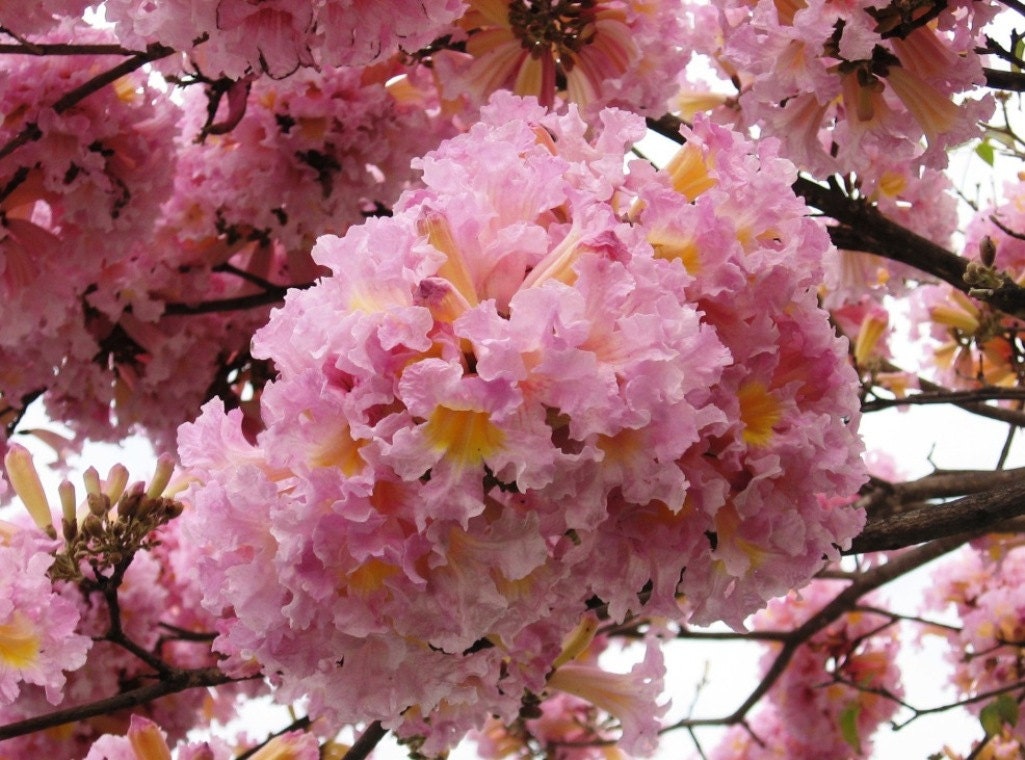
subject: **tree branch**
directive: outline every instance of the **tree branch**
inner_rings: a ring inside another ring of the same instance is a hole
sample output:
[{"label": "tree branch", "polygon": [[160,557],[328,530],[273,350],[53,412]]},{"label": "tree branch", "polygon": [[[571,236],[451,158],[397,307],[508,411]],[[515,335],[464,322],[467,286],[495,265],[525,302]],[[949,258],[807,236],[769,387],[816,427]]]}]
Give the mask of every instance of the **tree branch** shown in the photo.
[{"label": "tree branch", "polygon": [[1025,318],[1025,289],[1005,275],[999,276],[999,284],[981,289],[975,287],[973,280],[977,272],[969,267],[969,260],[953,253],[891,220],[864,199],[851,198],[837,188],[824,186],[804,177],[798,177],[793,186],[794,190],[812,206],[838,222],[827,229],[834,244],[840,248],[871,253],[906,264],[946,282],[953,287],[1011,315]]},{"label": "tree branch", "polygon": [[387,734],[387,730],[382,727],[380,721],[375,721],[370,724],[367,727],[344,756],[341,760],[365,760],[368,756],[381,740]]},{"label": "tree branch", "polygon": [[263,292],[244,296],[208,301],[192,304],[172,302],[166,304],[164,314],[170,316],[196,315],[201,314],[250,309],[279,303],[283,300],[287,290],[286,288],[276,288]]},{"label": "tree branch", "polygon": [[793,186],[794,190],[812,206],[839,222],[841,226],[828,228],[838,247],[869,252],[912,266],[943,280],[958,289],[967,292],[968,287],[963,278],[967,268],[967,260],[890,220],[865,200],[850,198],[838,190],[817,183],[805,177],[798,177]]},{"label": "tree branch", "polygon": [[144,686],[104,699],[87,704],[68,708],[6,725],[0,727],[0,741],[58,726],[67,723],[86,719],[141,705],[170,694],[193,688],[216,686],[239,680],[225,674],[215,667],[190,670],[178,671],[155,683]]},{"label": "tree branch", "polygon": [[106,55],[131,56],[147,55],[146,51],[131,50],[116,44],[84,44],[62,43],[35,43],[26,41],[18,44],[12,43],[0,43],[0,54],[14,54],[38,56]]},{"label": "tree branch", "polygon": [[798,649],[814,635],[855,607],[858,599],[873,590],[949,552],[963,544],[970,537],[962,535],[948,537],[928,543],[904,553],[864,573],[802,625],[792,631],[770,667],[758,685],[749,695],[742,705],[729,715],[718,718],[698,719],[686,718],[662,729],[661,733],[680,728],[689,728],[698,726],[729,725],[743,723],[747,714],[765,695],[782,674]]},{"label": "tree branch", "polygon": [[900,398],[886,399],[882,398],[864,402],[862,406],[862,412],[872,412],[895,407],[914,405],[949,404],[962,405],[966,403],[977,403],[989,400],[1025,400],[1025,388],[986,387],[969,390],[950,390],[912,394]]},{"label": "tree branch", "polygon": [[[955,402],[956,406],[970,413],[1020,427],[1025,427],[1025,412],[1018,410],[988,405],[980,402]],[[936,392],[951,393],[950,389],[921,377],[916,377],[920,390],[927,392]],[[881,362],[880,367],[883,371],[901,373],[905,371],[899,367],[889,362]]]},{"label": "tree branch", "polygon": [[980,535],[992,530],[1003,521],[1025,515],[1025,482],[1019,479],[1016,483],[975,494],[942,504],[924,506],[920,508],[878,518],[870,517],[868,525],[853,541],[851,549],[843,553],[850,554],[898,549],[924,542],[953,536]]},{"label": "tree branch", "polygon": [[[88,96],[123,76],[136,70],[149,63],[171,55],[174,51],[170,48],[157,44],[152,44],[145,53],[140,53],[89,80],[78,87],[68,92],[50,107],[58,114],[69,109]],[[41,138],[42,132],[35,123],[29,123],[0,149],[0,160],[6,157],[22,146]]]},{"label": "tree branch", "polygon": [[983,70],[986,81],[986,86],[995,89],[1017,92],[1021,92],[1025,91],[1025,75],[1021,72],[1015,72],[984,67]]}]

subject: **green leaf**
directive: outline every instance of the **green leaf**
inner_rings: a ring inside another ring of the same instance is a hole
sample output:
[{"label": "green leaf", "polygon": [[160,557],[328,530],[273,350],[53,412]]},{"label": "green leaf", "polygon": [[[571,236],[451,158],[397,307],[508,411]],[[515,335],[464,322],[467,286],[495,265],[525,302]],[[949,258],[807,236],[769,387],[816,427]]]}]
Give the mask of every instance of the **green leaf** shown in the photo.
[{"label": "green leaf", "polygon": [[839,716],[839,726],[842,738],[850,745],[855,752],[861,753],[857,721],[862,706],[857,702],[850,702],[842,711]]},{"label": "green leaf", "polygon": [[987,736],[992,736],[1000,733],[1004,725],[1014,725],[1018,722],[1019,706],[1016,700],[1005,693],[986,706],[980,711],[980,722]]},{"label": "green leaf", "polygon": [[995,153],[993,145],[987,140],[982,142],[976,147],[975,152],[985,163],[991,167],[994,165],[994,161]]},{"label": "green leaf", "polygon": [[1019,717],[1019,705],[1016,699],[1009,694],[1003,694],[996,699],[995,703],[998,707],[999,713],[1001,717],[1007,725],[1013,726],[1017,724]]}]

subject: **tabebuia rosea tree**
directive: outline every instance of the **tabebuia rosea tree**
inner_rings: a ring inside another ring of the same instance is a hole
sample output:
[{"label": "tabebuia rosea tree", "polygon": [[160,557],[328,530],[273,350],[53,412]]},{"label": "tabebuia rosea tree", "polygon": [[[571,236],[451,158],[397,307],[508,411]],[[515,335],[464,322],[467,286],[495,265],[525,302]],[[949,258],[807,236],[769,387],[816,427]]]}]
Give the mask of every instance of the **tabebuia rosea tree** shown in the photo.
[{"label": "tabebuia rosea tree", "polygon": [[[997,170],[1025,156],[1017,91],[1025,91],[1025,8],[1010,0],[177,0],[48,0],[27,4],[0,0],[0,440],[4,469],[0,540],[0,759],[185,760],[442,757],[454,749],[484,758],[622,759],[663,753],[721,758],[870,758],[882,728],[960,712],[972,728],[915,750],[948,759],[1025,757],[1024,475],[1009,465],[1013,432],[1025,424],[1025,190],[1019,175],[997,189]],[[1007,439],[996,462],[912,477],[897,452],[867,450],[859,427],[864,414],[915,406],[988,418]],[[709,641],[759,642],[761,661],[732,684],[733,706],[710,711],[682,687],[674,664]],[[156,448],[150,481],[133,483],[125,464],[49,484],[38,456],[46,445],[63,456],[102,441],[135,448],[143,436]],[[897,654],[920,641],[936,647],[947,682],[940,703],[918,704]],[[913,607],[897,604],[885,587],[946,554]],[[995,191],[983,197],[947,165],[955,152]],[[275,706],[278,724],[251,717],[254,704]]]}]

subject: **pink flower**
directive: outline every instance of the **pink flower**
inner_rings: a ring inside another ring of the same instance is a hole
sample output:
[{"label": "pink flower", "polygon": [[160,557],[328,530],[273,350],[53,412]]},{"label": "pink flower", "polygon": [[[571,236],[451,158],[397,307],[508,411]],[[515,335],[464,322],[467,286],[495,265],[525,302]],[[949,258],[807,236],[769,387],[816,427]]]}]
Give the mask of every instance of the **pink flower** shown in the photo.
[{"label": "pink flower", "polygon": [[[949,658],[953,666],[951,681],[959,695],[969,697],[1007,687],[1021,680],[1020,643],[1025,641],[1025,599],[1022,594],[1022,582],[1025,577],[1025,550],[1016,541],[989,541],[962,551],[937,569],[925,603],[928,609],[945,610],[952,606],[961,624],[960,630],[928,632],[944,636],[950,645]],[[1008,740],[1025,741],[1025,727],[1021,720],[1009,728]],[[985,707],[989,700],[972,701],[967,707],[976,714]]]},{"label": "pink flower", "polygon": [[[683,594],[695,617],[740,620],[772,595],[804,581],[861,526],[862,514],[819,498],[819,493],[853,493],[864,476],[852,423],[857,405],[845,351],[810,292],[829,248],[824,235],[789,191],[794,166],[727,131],[701,124],[687,137],[691,152],[675,177],[623,163],[624,148],[644,131],[639,120],[616,111],[604,111],[590,130],[574,109],[551,115],[536,102],[498,94],[483,111],[483,121],[416,162],[424,183],[400,197],[393,214],[318,240],[313,259],[333,272],[308,290],[292,292],[254,341],[254,356],[272,359],[280,374],[260,396],[261,431],[246,439],[241,414],[214,403],[181,432],[181,455],[195,478],[183,522],[207,584],[204,605],[223,619],[216,646],[239,671],[254,663],[278,680],[281,700],[308,696],[311,713],[339,723],[379,720],[402,736],[424,736],[423,752],[440,752],[491,713],[508,722],[520,712],[522,694],[567,688],[589,699],[621,720],[627,745],[646,752],[655,731],[656,664],[651,660],[630,676],[607,676],[578,664],[562,665],[548,685],[544,680],[588,605],[601,598],[613,620],[636,611],[678,617]],[[675,255],[691,231],[695,256]]]},{"label": "pink flower", "polygon": [[622,733],[617,743],[628,753],[649,754],[656,748],[661,717],[669,707],[668,702],[659,705],[657,701],[662,691],[664,671],[660,649],[655,643],[649,642],[645,659],[626,674],[608,673],[594,663],[571,662],[558,667],[547,682],[552,689],[576,696],[608,713],[619,721]]},{"label": "pink flower", "polygon": [[972,92],[984,80],[977,50],[982,28],[997,9],[993,3],[962,5],[945,9],[934,24],[906,26],[897,12],[870,2],[839,3],[832,0],[810,0],[781,4],[766,0],[754,3],[728,1],[718,4],[717,35],[708,33],[709,14],[700,15],[692,35],[702,37],[701,44],[740,89],[740,121],[781,139],[785,153],[805,169],[821,175],[855,171],[861,181],[878,176],[865,156],[884,155],[907,166],[941,168],[946,165],[946,150],[978,134],[978,124],[994,107],[991,97],[958,99],[961,94]]},{"label": "pink flower", "polygon": [[468,92],[477,105],[500,87],[521,95],[535,96],[546,108],[554,105],[557,99],[597,112],[597,105],[624,105],[641,112],[662,113],[668,96],[672,76],[679,67],[680,7],[672,0],[660,0],[654,3],[617,0],[584,3],[555,0],[470,0],[468,9],[458,24],[466,32],[465,55],[446,51],[433,56],[445,96],[453,99]]},{"label": "pink flower", "polygon": [[[856,611],[831,624],[798,648],[785,671],[770,689],[764,704],[756,711],[748,726],[732,728],[712,756],[719,758],[793,758],[802,760],[823,757],[871,757],[871,734],[899,708],[896,699],[901,696],[900,675],[895,659],[898,644],[895,626],[887,626],[884,617]],[[752,619],[755,630],[788,631],[800,626],[842,590],[842,583],[814,580],[809,586],[772,602]],[[776,658],[775,645],[763,657],[763,667],[768,668]]]},{"label": "pink flower", "polygon": [[364,0],[272,0],[256,3],[239,0],[174,0],[157,4],[134,0],[112,0],[104,5],[106,18],[115,24],[115,34],[127,47],[143,49],[151,43],[160,43],[186,53],[207,76],[239,78],[248,74],[265,72],[276,79],[288,76],[299,67],[336,66],[362,66],[381,61],[402,50],[414,51],[442,35],[465,8],[462,0],[391,0],[387,2]]},{"label": "pink flower", "polygon": [[58,704],[61,700],[66,679],[64,671],[74,671],[83,665],[93,641],[78,631],[79,608],[61,596],[48,577],[47,571],[53,561],[48,540],[34,530],[24,529],[0,539],[0,706],[6,707],[16,700],[23,684],[33,684],[43,689],[50,704]]}]

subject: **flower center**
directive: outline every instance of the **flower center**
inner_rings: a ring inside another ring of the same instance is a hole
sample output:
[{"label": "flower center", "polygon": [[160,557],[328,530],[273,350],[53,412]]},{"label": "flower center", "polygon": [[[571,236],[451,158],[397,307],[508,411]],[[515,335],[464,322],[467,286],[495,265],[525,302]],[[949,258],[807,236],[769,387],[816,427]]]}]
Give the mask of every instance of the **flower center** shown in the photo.
[{"label": "flower center", "polygon": [[553,53],[568,70],[572,65],[572,55],[591,42],[595,34],[594,21],[596,0],[513,0],[509,8],[509,22],[513,31],[534,57],[546,52]]}]

